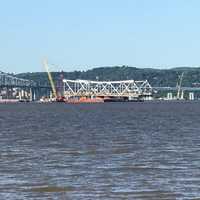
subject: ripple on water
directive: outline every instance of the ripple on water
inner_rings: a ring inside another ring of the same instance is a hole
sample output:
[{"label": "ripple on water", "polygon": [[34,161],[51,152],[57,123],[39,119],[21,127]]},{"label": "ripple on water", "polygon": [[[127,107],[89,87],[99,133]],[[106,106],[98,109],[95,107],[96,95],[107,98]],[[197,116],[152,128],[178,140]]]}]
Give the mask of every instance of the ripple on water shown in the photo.
[{"label": "ripple on water", "polygon": [[0,199],[13,200],[18,200],[28,199],[32,200],[49,199],[68,199],[83,200],[100,199],[169,200],[198,199],[200,189],[199,168],[200,160],[199,156],[200,138],[199,129],[200,103],[166,103],[158,103],[148,102],[139,104],[108,104],[94,105],[34,104],[0,105],[0,121],[1,125],[0,138]]}]

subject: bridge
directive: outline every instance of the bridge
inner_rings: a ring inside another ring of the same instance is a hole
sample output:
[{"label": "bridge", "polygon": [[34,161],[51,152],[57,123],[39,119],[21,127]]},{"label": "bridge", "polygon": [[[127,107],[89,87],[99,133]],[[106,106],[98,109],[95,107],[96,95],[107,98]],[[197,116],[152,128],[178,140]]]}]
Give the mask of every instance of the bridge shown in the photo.
[{"label": "bridge", "polygon": [[40,95],[43,94],[46,96],[50,96],[51,87],[47,84],[48,85],[41,85],[31,80],[19,78],[11,74],[10,74],[0,71],[0,99],[12,99],[14,98],[22,100],[24,99],[33,101],[32,100],[38,99],[42,96]]},{"label": "bridge", "polygon": [[[177,91],[178,88],[176,87],[154,87],[152,88],[156,91]],[[200,91],[200,87],[181,87],[181,90],[188,91]]]},{"label": "bridge", "polygon": [[1,71],[0,72],[0,87],[32,87],[36,86],[36,83],[30,80],[29,80],[18,78],[13,75],[8,74]]},{"label": "bridge", "polygon": [[[130,98],[145,97],[151,97],[155,91],[177,91],[177,87],[152,87],[147,80],[141,81],[130,80],[116,81],[100,81],[78,80],[73,80],[63,79],[63,85],[58,85],[56,86],[64,95],[66,97],[95,96],[99,96],[104,97],[104,96],[113,97],[126,97]],[[13,92],[18,93],[14,96],[19,96],[16,98],[26,98],[33,100],[38,99],[42,96],[51,96],[51,92],[52,93],[50,84],[42,85],[30,80],[19,78],[13,75],[5,73],[0,70],[0,100],[5,92],[4,98],[12,98]],[[195,92],[200,91],[200,87],[181,87],[181,90]]]},{"label": "bridge", "polygon": [[[117,97],[131,97],[150,96],[152,95],[153,89],[147,80],[143,81],[128,80],[120,81],[100,81],[78,80],[71,80],[63,79],[63,85],[56,86],[60,91],[64,91],[64,97],[83,96],[99,96],[104,97],[102,96]],[[11,97],[14,89],[18,99],[24,98],[28,98],[32,100],[36,93],[40,93],[40,96],[50,96],[51,88],[49,84],[41,85],[31,80],[23,79],[10,74],[5,73],[0,71],[0,98],[1,96],[1,92],[2,88],[6,88],[6,94],[10,91]]]},{"label": "bridge", "polygon": [[63,80],[64,86],[64,93],[65,97],[74,97],[85,96],[114,97],[130,97],[151,96],[152,94],[152,88],[148,81],[147,80],[143,81],[128,80],[118,81],[99,81],[79,80],[69,80],[65,79]]}]

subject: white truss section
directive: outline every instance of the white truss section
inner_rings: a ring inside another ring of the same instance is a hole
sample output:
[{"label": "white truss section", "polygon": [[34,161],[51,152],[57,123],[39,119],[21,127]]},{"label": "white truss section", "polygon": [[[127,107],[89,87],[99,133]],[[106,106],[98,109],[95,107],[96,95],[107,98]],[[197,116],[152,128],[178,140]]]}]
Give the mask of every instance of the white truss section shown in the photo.
[{"label": "white truss section", "polygon": [[79,80],[69,80],[65,79],[63,80],[64,86],[64,93],[65,97],[71,97],[78,96],[76,97],[83,96],[98,96],[105,97],[103,96],[114,97],[132,97],[147,96],[151,96],[152,94],[152,88],[148,81],[147,80],[143,81],[126,80],[122,81],[99,81]]}]

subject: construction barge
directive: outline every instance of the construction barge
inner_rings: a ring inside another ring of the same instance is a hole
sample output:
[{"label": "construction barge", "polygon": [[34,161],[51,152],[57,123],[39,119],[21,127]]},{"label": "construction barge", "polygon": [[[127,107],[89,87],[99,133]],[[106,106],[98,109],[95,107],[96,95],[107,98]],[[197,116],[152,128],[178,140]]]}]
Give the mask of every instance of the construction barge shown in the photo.
[{"label": "construction barge", "polygon": [[80,103],[100,103],[115,102],[142,102],[144,101],[137,99],[139,100],[134,99],[136,100],[127,100],[120,98],[91,98],[93,99],[89,98],[83,97],[85,98],[74,99],[74,98],[66,100],[65,103],[73,104]]},{"label": "construction barge", "polygon": [[114,97],[73,97],[67,98],[63,97],[59,97],[57,98],[41,98],[39,102],[42,103],[54,103],[52,102],[59,103],[74,104],[91,103],[101,103],[118,102],[144,102],[144,100],[142,99],[137,98],[133,99],[124,98]]},{"label": "construction barge", "polygon": [[137,81],[133,80],[111,81],[101,81],[83,80],[77,79],[79,80],[71,80],[62,78],[61,89],[56,87],[53,79],[48,67],[48,63],[46,58],[43,63],[44,66],[48,75],[48,78],[51,86],[52,92],[50,99],[54,99],[53,101],[57,102],[74,103],[93,103],[116,102],[140,102],[145,101],[142,99],[146,99],[150,100],[152,97],[152,93],[153,89],[147,80]]}]

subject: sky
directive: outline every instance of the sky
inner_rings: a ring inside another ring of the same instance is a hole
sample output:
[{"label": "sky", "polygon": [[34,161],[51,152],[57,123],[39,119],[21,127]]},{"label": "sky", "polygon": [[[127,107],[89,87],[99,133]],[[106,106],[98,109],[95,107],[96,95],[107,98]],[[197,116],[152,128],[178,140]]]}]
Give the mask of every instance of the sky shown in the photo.
[{"label": "sky", "polygon": [[27,72],[44,71],[42,64],[43,57],[48,59],[51,71],[63,71],[85,70],[101,66],[126,65],[138,67],[166,68],[184,66],[200,66],[200,0],[29,0],[0,0],[0,71],[21,73],[19,72]]}]

